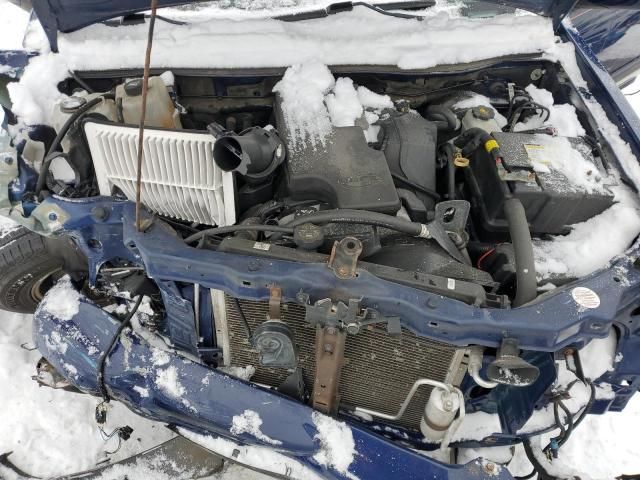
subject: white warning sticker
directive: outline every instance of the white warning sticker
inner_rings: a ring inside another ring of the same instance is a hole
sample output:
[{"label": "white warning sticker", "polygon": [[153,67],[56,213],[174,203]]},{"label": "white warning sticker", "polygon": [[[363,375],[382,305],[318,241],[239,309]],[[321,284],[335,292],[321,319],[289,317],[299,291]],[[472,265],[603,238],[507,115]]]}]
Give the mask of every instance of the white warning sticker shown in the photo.
[{"label": "white warning sticker", "polygon": [[577,304],[585,308],[594,309],[600,307],[600,299],[598,295],[592,290],[588,288],[582,287],[575,287],[571,292],[573,298]]},{"label": "white warning sticker", "polygon": [[546,173],[550,172],[550,168],[551,160],[550,155],[554,154],[551,148],[540,145],[532,144],[525,144],[524,147],[527,153],[529,159],[535,171],[538,172]]},{"label": "white warning sticker", "polygon": [[270,250],[271,245],[269,243],[259,242],[255,242],[253,246],[254,249],[266,251]]}]

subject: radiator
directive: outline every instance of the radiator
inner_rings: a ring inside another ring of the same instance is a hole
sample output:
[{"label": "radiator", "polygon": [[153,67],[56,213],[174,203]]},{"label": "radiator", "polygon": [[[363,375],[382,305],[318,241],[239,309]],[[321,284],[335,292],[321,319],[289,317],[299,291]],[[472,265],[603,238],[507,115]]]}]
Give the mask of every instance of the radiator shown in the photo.
[{"label": "radiator", "polygon": [[[383,328],[365,329],[356,335],[347,335],[345,357],[346,362],[342,370],[340,389],[342,407],[356,406],[391,414],[396,414],[415,381],[420,378],[425,378],[459,384],[464,374],[464,350],[418,337],[405,329],[399,337],[389,336]],[[240,321],[239,313],[232,298],[226,296],[224,300],[228,338],[228,361],[230,365],[241,367],[252,365],[257,369],[250,381],[275,387],[281,384],[290,372],[282,369],[266,368],[259,365],[258,354],[252,350]],[[281,318],[293,331],[306,386],[311,391],[314,382],[315,362],[315,329],[305,322],[305,308],[295,304],[284,304],[281,308]],[[419,430],[419,424],[432,387],[420,387],[412,400],[406,412],[395,424],[414,430]],[[268,303],[239,300],[240,306],[252,330],[267,318]]]},{"label": "radiator", "polygon": [[[229,225],[235,223],[235,205],[233,177],[231,172],[224,172],[216,166],[212,155],[214,139],[210,134],[203,133],[145,128],[144,132],[141,201],[150,210],[177,219],[211,225]],[[105,123],[88,122],[83,126],[92,156],[100,193],[104,195],[110,195],[113,187],[118,187],[131,201],[136,198],[138,128]]]}]

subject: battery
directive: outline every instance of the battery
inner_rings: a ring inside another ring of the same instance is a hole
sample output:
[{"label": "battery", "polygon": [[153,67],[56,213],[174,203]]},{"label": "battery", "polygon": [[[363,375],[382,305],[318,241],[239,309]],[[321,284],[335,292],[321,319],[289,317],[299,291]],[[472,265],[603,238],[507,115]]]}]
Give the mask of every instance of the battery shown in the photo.
[{"label": "battery", "polygon": [[616,184],[593,154],[591,146],[583,139],[578,137],[554,137],[542,134],[495,132],[493,136],[501,147],[502,163],[495,163],[486,152],[478,150],[466,171],[472,197],[474,219],[486,232],[503,232],[509,229],[504,215],[503,204],[509,194],[521,201],[524,207],[531,232],[535,234],[564,234],[570,231],[570,225],[585,221],[601,213],[613,204],[615,198],[608,187]]}]

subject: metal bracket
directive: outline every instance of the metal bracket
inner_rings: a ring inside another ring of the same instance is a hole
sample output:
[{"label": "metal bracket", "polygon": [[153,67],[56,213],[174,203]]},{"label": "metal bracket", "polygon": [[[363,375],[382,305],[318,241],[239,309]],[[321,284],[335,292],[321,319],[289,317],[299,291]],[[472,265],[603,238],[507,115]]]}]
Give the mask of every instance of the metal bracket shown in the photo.
[{"label": "metal bracket", "polygon": [[344,363],[344,357],[346,334],[345,332],[334,327],[322,327],[318,326],[316,330],[316,367],[312,401],[313,408],[327,414],[331,414],[336,412],[340,401],[340,395],[338,390],[341,376],[341,370]]},{"label": "metal bracket", "polygon": [[363,246],[360,240],[354,237],[346,237],[341,240],[334,243],[328,265],[333,271],[336,277],[343,279],[349,279],[356,277],[356,268],[359,255],[362,254]]},{"label": "metal bracket", "polygon": [[282,292],[280,287],[276,286],[269,286],[270,294],[268,305],[268,320],[281,320],[280,312],[282,296]]},{"label": "metal bracket", "polygon": [[359,299],[350,299],[347,304],[340,301],[334,303],[332,299],[328,298],[320,300],[311,305],[309,295],[303,292],[299,292],[297,296],[298,302],[305,306],[306,310],[305,320],[313,326],[332,327],[337,327],[346,329],[347,333],[355,335],[364,327],[374,324],[386,324],[387,328],[387,332],[391,335],[401,335],[401,325],[399,317],[385,317],[375,310],[370,308],[363,308]]}]

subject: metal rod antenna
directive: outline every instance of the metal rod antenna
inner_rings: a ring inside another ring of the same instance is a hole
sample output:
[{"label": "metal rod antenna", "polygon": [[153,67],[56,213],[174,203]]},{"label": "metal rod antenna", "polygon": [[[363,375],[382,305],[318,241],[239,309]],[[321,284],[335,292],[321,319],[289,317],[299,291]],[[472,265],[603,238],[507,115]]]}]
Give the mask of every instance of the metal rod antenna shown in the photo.
[{"label": "metal rod antenna", "polygon": [[136,198],[135,212],[136,220],[136,229],[141,232],[141,218],[140,214],[141,204],[141,185],[142,173],[143,151],[144,127],[146,112],[148,85],[150,65],[152,45],[158,0],[151,0],[151,13],[149,21],[149,25],[146,50],[143,78],[141,115],[139,126],[137,160]]}]

